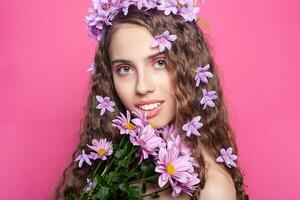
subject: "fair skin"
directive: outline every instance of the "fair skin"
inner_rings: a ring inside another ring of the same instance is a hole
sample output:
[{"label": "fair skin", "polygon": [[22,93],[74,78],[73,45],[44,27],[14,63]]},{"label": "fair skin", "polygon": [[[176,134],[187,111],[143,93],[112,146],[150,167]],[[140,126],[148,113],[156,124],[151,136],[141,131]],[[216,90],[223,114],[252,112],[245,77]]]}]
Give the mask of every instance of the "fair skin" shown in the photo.
[{"label": "fair skin", "polygon": [[144,28],[135,25],[127,24],[122,24],[112,37],[109,54],[113,73],[113,80],[118,95],[120,99],[125,106],[127,110],[144,112],[149,116],[150,111],[146,111],[139,108],[137,104],[150,105],[150,103],[144,103],[141,101],[148,101],[161,102],[160,108],[160,112],[155,116],[148,118],[149,122],[156,128],[161,128],[170,122],[174,118],[176,105],[173,92],[174,90],[170,73],[166,70],[165,55],[159,52],[158,48],[151,48],[151,43],[153,39],[152,35]]},{"label": "fair skin", "polygon": [[[151,109],[155,110],[159,107],[159,112],[155,113],[152,117],[147,118],[152,125],[157,128],[161,128],[169,123],[174,119],[176,112],[176,101],[174,95],[174,85],[169,71],[166,69],[165,56],[159,52],[158,48],[151,48],[151,43],[154,38],[146,28],[131,24],[122,24],[117,30],[112,37],[109,52],[114,83],[118,96],[126,108],[131,111],[137,111],[149,114],[151,115]],[[200,200],[235,200],[235,191],[232,179],[220,165],[216,164],[214,160],[207,152],[203,150],[203,154],[206,162],[206,183],[204,189],[201,191]],[[175,198],[171,197],[171,189],[160,193],[160,199],[166,200],[170,199],[185,200],[190,199],[190,195],[182,194]],[[147,189],[146,193],[150,193],[159,189],[158,185],[147,185]],[[151,103],[159,102],[160,104],[156,109],[153,104],[150,106],[149,102],[142,102],[145,100],[154,100]],[[149,106],[147,109],[141,108],[141,104]],[[149,196],[143,199],[151,199]]]}]

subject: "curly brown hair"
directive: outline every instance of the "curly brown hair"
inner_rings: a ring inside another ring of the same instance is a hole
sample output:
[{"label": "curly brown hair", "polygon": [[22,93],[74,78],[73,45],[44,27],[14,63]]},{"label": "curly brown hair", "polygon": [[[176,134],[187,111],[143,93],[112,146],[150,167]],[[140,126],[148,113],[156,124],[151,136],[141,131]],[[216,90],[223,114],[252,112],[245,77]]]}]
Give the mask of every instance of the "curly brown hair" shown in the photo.
[{"label": "curly brown hair", "polygon": [[[200,147],[204,144],[213,157],[217,157],[221,148],[227,148],[231,146],[236,154],[238,153],[233,132],[229,124],[222,90],[215,64],[210,52],[208,44],[201,29],[197,25],[195,21],[191,22],[186,22],[181,16],[171,14],[167,16],[160,11],[153,9],[146,11],[139,10],[135,7],[131,6],[126,17],[121,12],[115,17],[112,26],[106,27],[103,31],[101,40],[98,45],[94,61],[96,65],[96,71],[93,75],[91,81],[91,91],[88,98],[86,113],[81,130],[80,137],[80,141],[72,157],[72,160],[64,171],[61,179],[55,191],[55,199],[68,199],[68,195],[72,192],[79,194],[83,188],[86,179],[93,169],[93,166],[85,166],[78,168],[77,163],[73,162],[76,155],[80,153],[81,149],[85,149],[87,143],[90,143],[92,139],[105,137],[115,142],[119,142],[119,137],[118,130],[112,127],[111,121],[116,118],[117,113],[126,111],[115,90],[113,80],[108,51],[112,36],[122,23],[129,23],[145,27],[154,36],[160,34],[166,30],[177,36],[177,40],[172,45],[171,51],[165,51],[167,66],[173,66],[168,69],[173,76],[176,87],[175,92],[177,108],[174,122],[181,135],[184,137],[181,127],[189,120],[198,115],[202,116],[203,127],[201,129],[201,137],[195,137],[194,139],[185,141],[193,148],[193,155],[202,167],[199,170],[201,182],[197,190],[194,194],[193,199],[198,199],[201,191],[205,184],[205,163],[203,154]],[[235,186],[237,200],[243,200],[248,199],[244,189],[243,176],[239,167],[231,168],[223,167],[233,179]],[[99,112],[95,109],[97,105],[96,95],[107,96],[111,97],[116,103],[115,112],[107,114],[105,118],[99,117]],[[194,78],[195,74],[195,67],[210,64],[210,71],[214,75],[207,84],[196,87]],[[202,89],[213,90],[217,92],[218,99],[215,103],[215,107],[203,110],[199,104],[202,94]]]}]

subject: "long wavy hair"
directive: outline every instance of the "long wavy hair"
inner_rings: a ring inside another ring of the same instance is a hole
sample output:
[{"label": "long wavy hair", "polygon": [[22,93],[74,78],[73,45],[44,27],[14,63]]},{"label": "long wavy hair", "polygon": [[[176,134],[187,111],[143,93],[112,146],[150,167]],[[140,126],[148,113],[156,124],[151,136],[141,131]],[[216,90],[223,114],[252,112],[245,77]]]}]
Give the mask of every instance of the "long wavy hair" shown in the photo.
[{"label": "long wavy hair", "polygon": [[[118,96],[115,90],[113,80],[108,51],[112,36],[122,23],[130,23],[144,27],[154,36],[160,34],[166,30],[177,36],[177,40],[172,44],[171,50],[165,52],[168,69],[174,78],[176,103],[176,115],[174,123],[182,137],[185,137],[181,127],[195,116],[200,115],[202,119],[201,137],[196,137],[192,140],[185,140],[193,149],[193,155],[200,165],[199,173],[201,181],[198,189],[194,192],[193,199],[198,199],[206,181],[205,178],[205,161],[201,149],[201,145],[205,145],[211,156],[217,158],[221,148],[227,148],[231,146],[236,154],[238,153],[235,141],[234,133],[229,124],[227,111],[225,106],[223,94],[216,67],[210,52],[208,44],[201,29],[197,26],[196,22],[186,22],[181,16],[171,14],[167,16],[160,11],[153,9],[146,11],[138,10],[135,6],[131,6],[127,15],[125,16],[120,12],[114,19],[112,25],[105,28],[98,46],[94,60],[96,66],[96,70],[91,79],[91,91],[89,95],[86,110],[86,115],[83,121],[80,132],[80,140],[69,164],[65,170],[54,194],[54,199],[67,199],[70,192],[80,193],[86,183],[86,179],[93,170],[93,166],[84,165],[81,169],[77,165],[74,160],[81,150],[86,148],[86,144],[91,143],[92,139],[105,137],[115,142],[119,141],[119,131],[111,126],[111,121],[116,118],[119,112],[125,112],[125,108]],[[244,190],[243,175],[239,167],[233,168],[227,168],[223,163],[224,168],[233,179],[235,186],[237,199],[242,200],[249,199]],[[116,102],[115,112],[111,113],[106,113],[104,117],[99,117],[99,110],[96,109],[97,103],[95,95],[108,96]],[[194,78],[195,74],[195,67],[210,64],[210,70],[214,77],[210,79],[207,84],[196,87]],[[215,102],[215,107],[203,110],[199,102],[202,96],[202,89],[213,90],[217,92],[218,98]]]}]

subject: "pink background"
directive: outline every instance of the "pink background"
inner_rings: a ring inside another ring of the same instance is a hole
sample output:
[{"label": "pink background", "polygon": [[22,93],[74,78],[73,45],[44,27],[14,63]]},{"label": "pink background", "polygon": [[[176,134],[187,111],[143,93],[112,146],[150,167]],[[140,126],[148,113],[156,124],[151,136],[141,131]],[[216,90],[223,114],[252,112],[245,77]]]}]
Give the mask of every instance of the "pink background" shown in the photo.
[{"label": "pink background", "polygon": [[[88,82],[91,74],[86,71],[94,56],[95,44],[86,31],[83,20],[91,1],[65,0],[54,0],[48,1],[34,0],[26,1],[8,0],[0,2],[0,24],[1,28],[0,49],[0,137],[0,199],[28,199],[32,200],[49,199],[61,174],[71,156],[75,144],[78,140],[78,132],[88,91]],[[206,0],[206,6],[202,7],[202,16],[212,25],[212,29],[207,31],[211,41],[216,60],[221,70],[224,89],[228,103],[233,126],[237,133],[237,140],[239,147],[239,162],[245,173],[245,182],[248,186],[247,190],[251,199],[259,200],[300,199],[299,187],[300,173],[299,145],[300,103],[299,99],[300,75],[299,37],[300,33],[299,0],[253,0],[249,1],[231,0]]]}]

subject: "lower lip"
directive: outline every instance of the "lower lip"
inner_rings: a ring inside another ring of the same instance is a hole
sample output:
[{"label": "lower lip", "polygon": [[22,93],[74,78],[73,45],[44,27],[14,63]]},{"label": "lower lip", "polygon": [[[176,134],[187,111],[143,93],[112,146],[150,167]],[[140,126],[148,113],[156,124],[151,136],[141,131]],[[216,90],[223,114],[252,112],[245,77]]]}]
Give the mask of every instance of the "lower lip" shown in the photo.
[{"label": "lower lip", "polygon": [[162,108],[162,104],[163,104],[162,102],[159,106],[152,110],[148,110],[148,111],[138,108],[139,110],[140,111],[141,111],[144,116],[146,112],[147,114],[147,118],[151,118],[156,116],[157,115],[158,115]]}]

